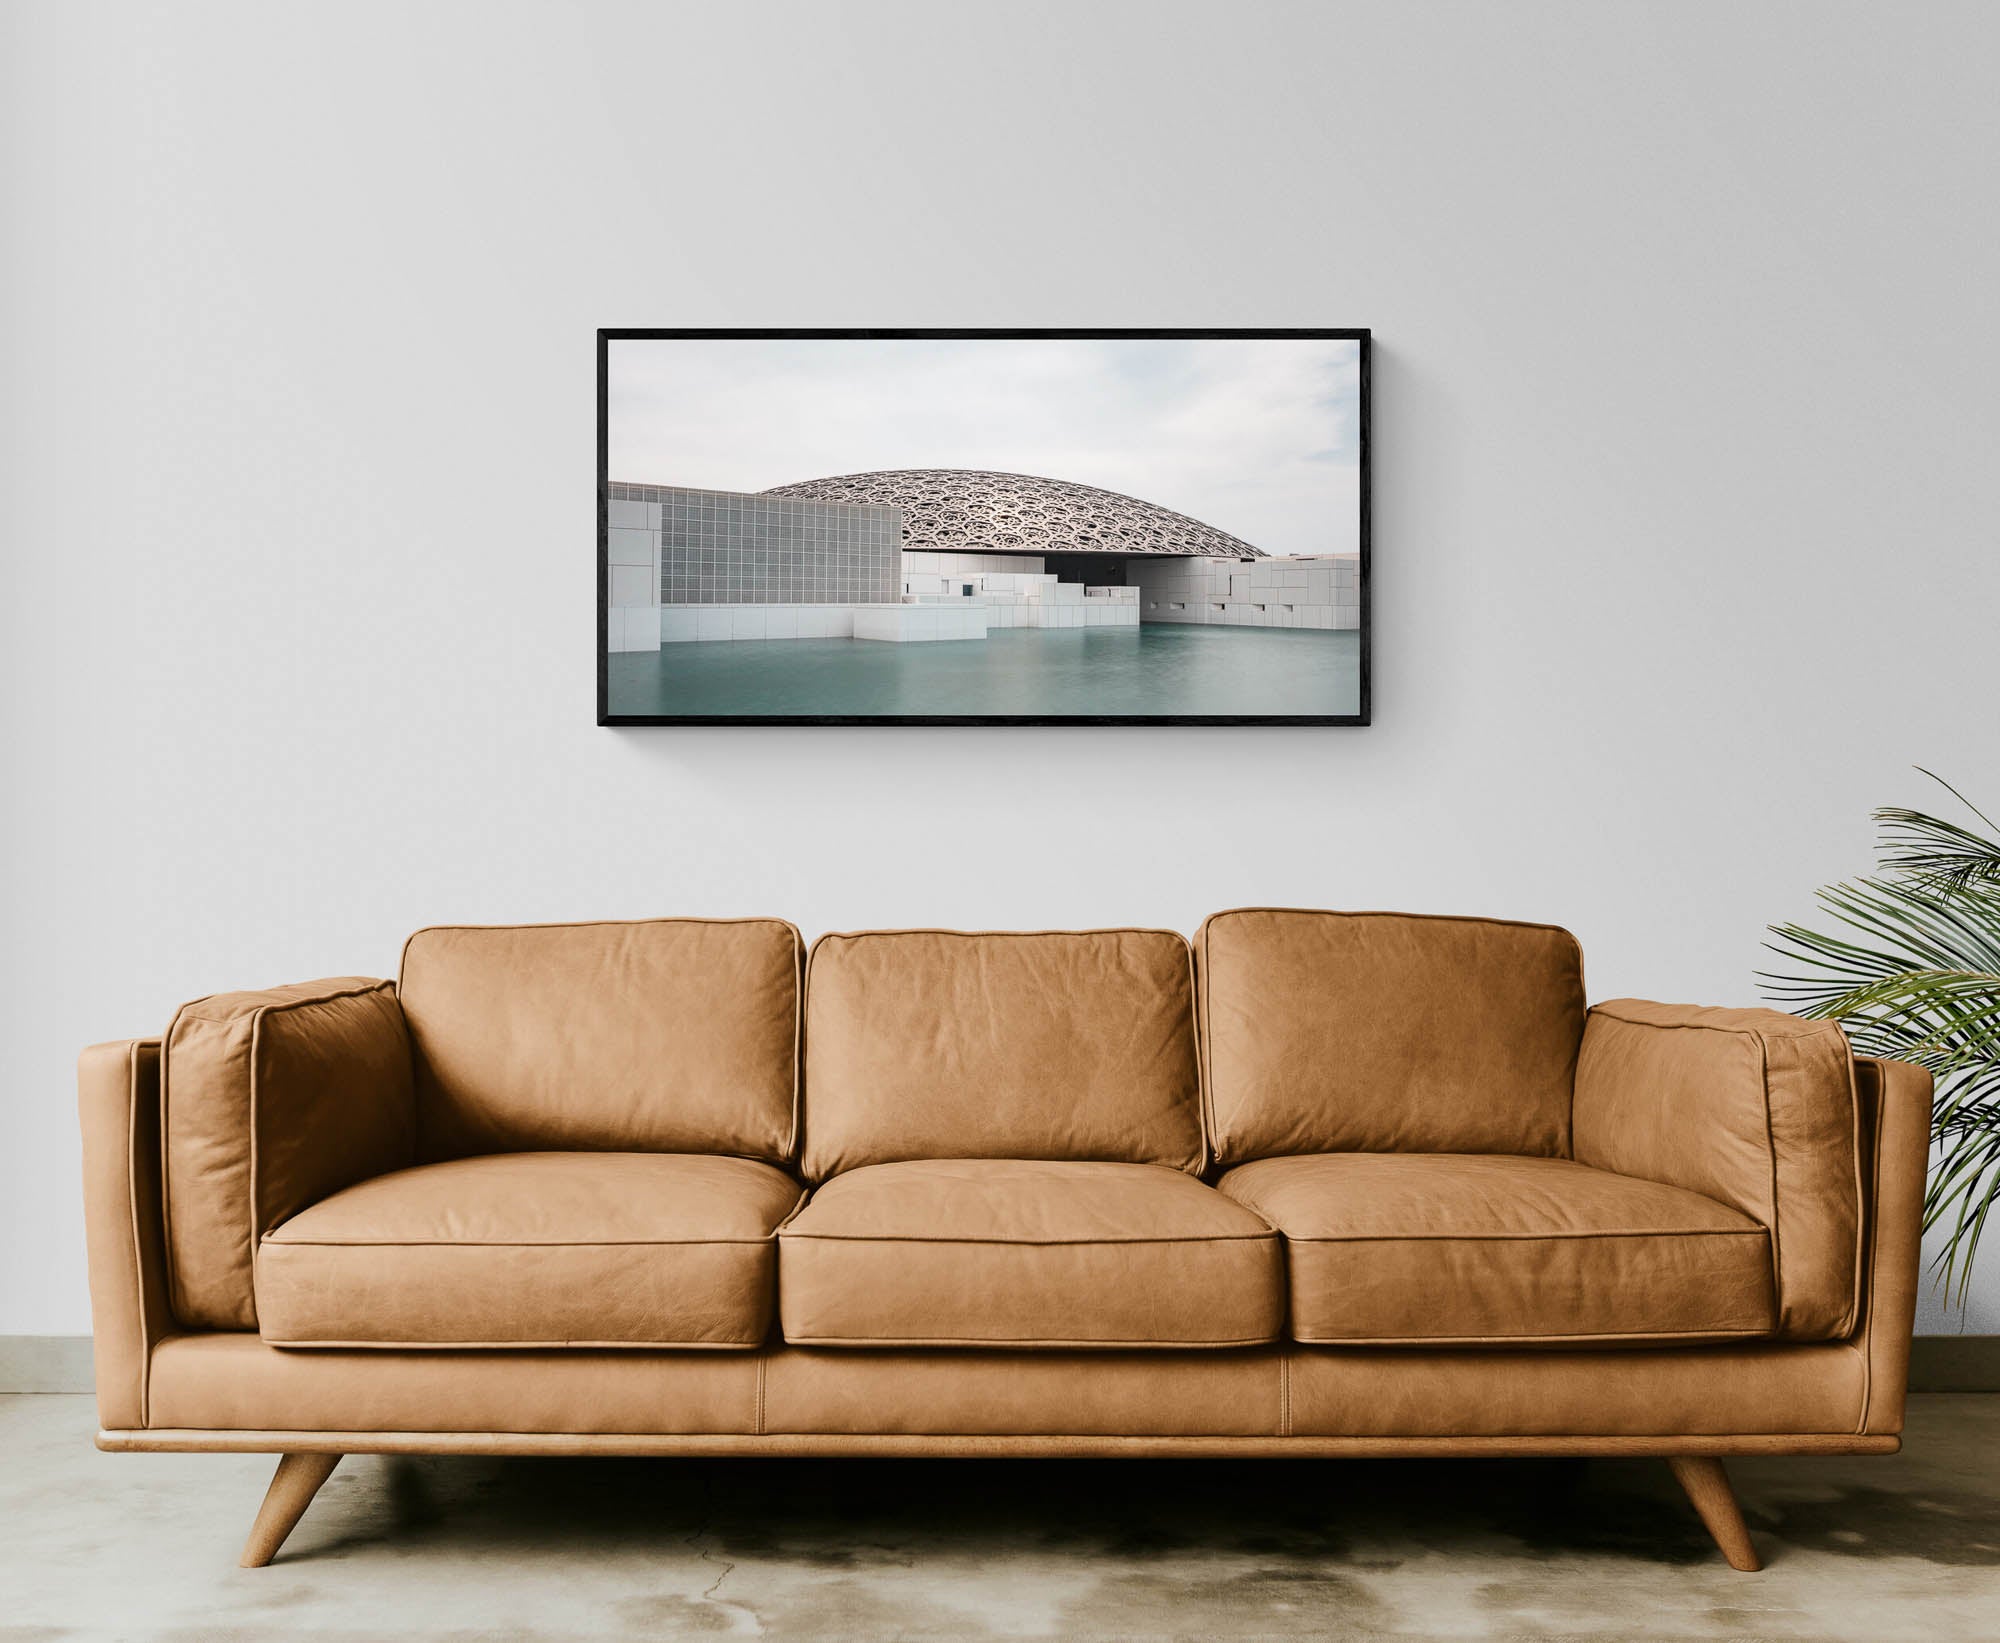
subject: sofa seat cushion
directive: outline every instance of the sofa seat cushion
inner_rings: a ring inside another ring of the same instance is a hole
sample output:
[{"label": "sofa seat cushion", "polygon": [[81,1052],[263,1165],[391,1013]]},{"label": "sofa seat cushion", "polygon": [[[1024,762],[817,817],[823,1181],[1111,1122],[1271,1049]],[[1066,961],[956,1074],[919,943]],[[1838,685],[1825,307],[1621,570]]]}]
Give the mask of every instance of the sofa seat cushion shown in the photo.
[{"label": "sofa seat cushion", "polygon": [[1686,1341],[1764,1336],[1774,1329],[1773,1267],[1768,1231],[1750,1217],[1698,1193],[1552,1158],[1481,1155],[1352,1153],[1266,1159],[1224,1174],[1219,1189],[1282,1231],[1287,1243],[1292,1337],[1301,1343],[1505,1345]]},{"label": "sofa seat cushion", "polygon": [[1277,1237],[1256,1214],[1179,1170],[1163,1165],[1002,1160],[941,1160],[889,1163],[855,1169],[820,1187],[780,1234],[780,1316],[785,1339],[802,1345],[1054,1348],[1234,1347],[1277,1339],[1283,1316],[1282,1257]]},{"label": "sofa seat cushion", "polygon": [[523,1153],[470,1158],[404,1169],[338,1192],[274,1228],[261,1242],[255,1280],[260,1332],[270,1344],[305,1347],[636,1347],[751,1348],[764,1343],[776,1287],[774,1230],[802,1196],[794,1180],[767,1164],[724,1156],[609,1153]]}]

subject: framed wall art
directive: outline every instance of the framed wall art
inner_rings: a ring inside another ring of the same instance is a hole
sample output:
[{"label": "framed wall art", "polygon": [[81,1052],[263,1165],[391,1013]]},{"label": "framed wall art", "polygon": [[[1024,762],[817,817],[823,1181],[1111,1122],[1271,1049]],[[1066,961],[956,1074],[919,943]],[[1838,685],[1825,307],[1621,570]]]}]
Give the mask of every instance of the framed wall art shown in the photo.
[{"label": "framed wall art", "polygon": [[1368,331],[1332,329],[1204,331],[829,331],[605,330],[598,333],[598,715],[600,724],[1368,724],[1370,716]]}]

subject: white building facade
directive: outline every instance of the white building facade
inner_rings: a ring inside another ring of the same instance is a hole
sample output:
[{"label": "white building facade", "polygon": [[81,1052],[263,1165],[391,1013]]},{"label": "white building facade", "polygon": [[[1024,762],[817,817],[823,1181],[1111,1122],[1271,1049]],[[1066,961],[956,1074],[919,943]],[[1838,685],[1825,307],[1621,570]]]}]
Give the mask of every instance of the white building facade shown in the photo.
[{"label": "white building facade", "polygon": [[1127,561],[1126,577],[1138,586],[1140,620],[1147,622],[1352,631],[1360,628],[1360,575],[1358,554],[1241,559],[1183,558]]},{"label": "white building facade", "polygon": [[[613,482],[607,495],[606,644],[610,651],[643,651],[674,643],[838,638],[887,642],[985,639],[994,629],[1131,629],[1153,623],[1334,631],[1360,628],[1360,571],[1355,555],[1274,558],[1209,526],[1132,499],[1060,481],[952,470],[853,475],[750,494]],[[979,552],[927,546],[970,537]]]}]

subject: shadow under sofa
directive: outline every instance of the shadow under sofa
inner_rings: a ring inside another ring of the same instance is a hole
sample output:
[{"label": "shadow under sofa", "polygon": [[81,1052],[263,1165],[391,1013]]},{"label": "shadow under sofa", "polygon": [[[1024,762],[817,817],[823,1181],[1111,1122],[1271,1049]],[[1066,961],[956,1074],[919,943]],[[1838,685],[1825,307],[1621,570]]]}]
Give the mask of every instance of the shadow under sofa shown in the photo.
[{"label": "shadow under sofa", "polygon": [[1930,1078],[1915,1066],[1852,1058],[1837,1028],[1773,1012],[1585,1001],[1580,953],[1565,931],[1491,920],[1248,909],[1213,916],[1198,933],[862,931],[804,944],[782,920],[680,920],[419,931],[393,984],[356,977],[195,1001],[160,1037],[93,1046],[79,1064],[101,1448],[277,1452],[282,1458],[243,1561],[268,1563],[343,1453],[1026,1456],[1662,1455],[1734,1566],[1758,1567],[1721,1456],[1894,1451],[1902,1424],[1929,1130]]}]

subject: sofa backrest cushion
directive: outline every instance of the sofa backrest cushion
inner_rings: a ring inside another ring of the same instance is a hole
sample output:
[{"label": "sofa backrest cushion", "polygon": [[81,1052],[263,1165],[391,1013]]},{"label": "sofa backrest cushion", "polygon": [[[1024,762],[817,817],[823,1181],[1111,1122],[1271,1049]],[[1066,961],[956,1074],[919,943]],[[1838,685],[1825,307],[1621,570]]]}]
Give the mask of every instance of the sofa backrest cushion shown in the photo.
[{"label": "sofa backrest cushion", "polygon": [[1253,908],[1215,914],[1196,937],[1205,1084],[1211,1145],[1223,1165],[1278,1155],[1355,1151],[1451,1152],[1567,1155],[1572,1081],[1585,1010],[1580,948],[1572,935],[1555,927],[1487,919]]},{"label": "sofa backrest cushion", "polygon": [[1689,1188],[1735,1207],[1770,1229],[1778,1308],[1778,1335],[1791,1339],[1834,1339],[1850,1333],[1857,1317],[1862,1231],[1860,1118],[1850,1046],[1834,1021],[1807,1021],[1775,1010],[1693,1007],[1619,998],[1590,1010],[1577,1073],[1573,1123],[1575,1159],[1600,1169]]},{"label": "sofa backrest cushion", "polygon": [[926,1158],[1092,1160],[1163,1164],[1198,1173],[1204,1166],[1189,946],[1178,932],[1118,929],[1065,932],[969,933],[921,929],[824,935],[814,944],[807,972],[804,1173],[814,1182],[862,1165]]},{"label": "sofa backrest cushion", "polygon": [[795,928],[782,920],[665,919],[556,925],[429,928],[412,935],[404,949],[399,992],[415,1048],[420,1147],[429,1160],[524,1149],[723,1153],[783,1163],[794,1151],[802,943]]},{"label": "sofa backrest cushion", "polygon": [[212,995],[181,1007],[166,1032],[161,1061],[162,1184],[170,1299],[178,1322],[195,1329],[256,1329],[253,1260],[263,1232],[326,1194],[365,1177],[410,1165],[415,1154],[411,1051],[391,982],[360,977],[342,977],[261,990]]}]

